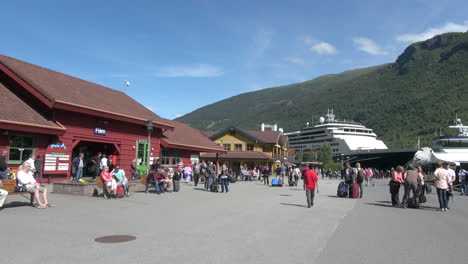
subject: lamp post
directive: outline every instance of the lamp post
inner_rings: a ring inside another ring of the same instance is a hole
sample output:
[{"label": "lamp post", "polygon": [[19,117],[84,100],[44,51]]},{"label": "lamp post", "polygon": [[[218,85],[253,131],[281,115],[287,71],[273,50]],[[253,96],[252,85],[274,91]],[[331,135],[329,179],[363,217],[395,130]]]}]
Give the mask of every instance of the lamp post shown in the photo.
[{"label": "lamp post", "polygon": [[152,120],[148,120],[146,125],[148,133],[147,157],[147,175],[149,175],[149,171],[151,163],[150,164],[151,150],[151,133],[153,130],[153,122]]},{"label": "lamp post", "polygon": [[342,152],[341,157],[341,163],[343,169],[344,167],[344,155]]}]

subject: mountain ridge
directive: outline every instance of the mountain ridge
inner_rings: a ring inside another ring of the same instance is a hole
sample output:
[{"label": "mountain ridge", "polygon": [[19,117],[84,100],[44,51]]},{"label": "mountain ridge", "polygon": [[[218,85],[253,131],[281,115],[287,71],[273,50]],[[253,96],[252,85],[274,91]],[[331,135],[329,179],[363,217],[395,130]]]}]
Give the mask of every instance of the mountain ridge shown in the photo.
[{"label": "mountain ridge", "polygon": [[349,70],[340,73],[323,75],[308,81],[258,90],[233,96],[203,107],[176,119],[203,130],[217,130],[232,125],[245,129],[258,129],[260,123],[276,123],[287,131],[301,130],[307,121],[317,120],[329,108],[334,108],[337,118],[357,121],[374,130],[385,143],[391,147],[414,147],[419,137],[424,145],[431,145],[436,130],[443,129],[444,133],[454,133],[446,129],[456,114],[464,120],[468,120],[468,46],[468,33],[445,33],[424,41],[414,43],[408,46],[395,62],[363,68]]}]

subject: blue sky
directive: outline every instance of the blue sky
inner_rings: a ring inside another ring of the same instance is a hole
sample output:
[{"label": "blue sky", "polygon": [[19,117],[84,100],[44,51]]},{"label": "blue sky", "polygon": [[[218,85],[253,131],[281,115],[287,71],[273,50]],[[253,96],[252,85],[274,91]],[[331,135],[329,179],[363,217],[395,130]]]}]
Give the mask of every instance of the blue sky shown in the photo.
[{"label": "blue sky", "polygon": [[[222,0],[174,1],[106,1],[102,0],[60,1],[17,1],[4,1],[0,4],[2,27],[0,38],[0,53],[123,91],[162,117],[171,119],[222,99],[242,93],[265,88],[309,80],[324,74],[337,73],[351,69],[393,62],[410,43],[426,39],[443,32],[468,30],[468,1],[423,0],[318,1],[293,0],[287,1],[274,0],[266,1]],[[126,88],[124,81],[128,81],[132,84]]]}]

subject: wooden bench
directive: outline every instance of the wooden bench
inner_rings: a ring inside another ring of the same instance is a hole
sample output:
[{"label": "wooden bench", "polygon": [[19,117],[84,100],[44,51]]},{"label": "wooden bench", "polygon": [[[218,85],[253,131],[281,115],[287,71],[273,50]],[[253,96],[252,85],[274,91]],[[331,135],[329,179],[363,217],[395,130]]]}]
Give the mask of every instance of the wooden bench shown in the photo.
[{"label": "wooden bench", "polygon": [[0,188],[7,191],[8,193],[8,195],[21,195],[25,197],[25,195],[29,194],[30,196],[30,204],[33,205],[34,199],[34,195],[33,193],[25,192],[15,192],[15,188],[17,185],[17,180],[15,179],[3,179],[1,180],[2,185],[0,185]]}]

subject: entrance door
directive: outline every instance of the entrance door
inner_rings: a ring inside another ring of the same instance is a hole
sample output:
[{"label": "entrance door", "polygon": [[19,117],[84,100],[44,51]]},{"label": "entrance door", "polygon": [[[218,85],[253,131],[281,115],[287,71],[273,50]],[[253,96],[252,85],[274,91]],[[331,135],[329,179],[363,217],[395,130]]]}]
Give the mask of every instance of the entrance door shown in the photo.
[{"label": "entrance door", "polygon": [[147,163],[148,151],[148,141],[145,139],[139,139],[141,140],[137,140],[137,149],[136,158],[138,166],[138,171],[139,175],[146,174],[147,170],[147,166],[148,162]]}]

